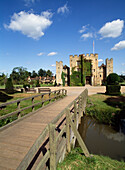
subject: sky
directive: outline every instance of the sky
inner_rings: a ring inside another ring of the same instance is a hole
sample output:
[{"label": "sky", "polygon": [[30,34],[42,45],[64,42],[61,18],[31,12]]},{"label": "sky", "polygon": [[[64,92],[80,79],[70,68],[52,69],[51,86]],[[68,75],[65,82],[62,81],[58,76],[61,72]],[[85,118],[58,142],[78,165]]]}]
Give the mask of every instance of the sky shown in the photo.
[{"label": "sky", "polygon": [[35,70],[36,72],[41,68],[46,70],[50,69],[55,75],[56,71],[56,61],[63,61],[63,64],[69,65],[69,55],[77,55],[82,54],[93,53],[93,40],[94,42],[94,53],[98,53],[99,61],[99,65],[106,62],[105,61],[106,58],[113,58],[113,71],[118,74],[122,74],[125,75],[125,0],[1,0],[0,3],[0,73],[10,74],[13,68],[22,66],[29,71]]}]

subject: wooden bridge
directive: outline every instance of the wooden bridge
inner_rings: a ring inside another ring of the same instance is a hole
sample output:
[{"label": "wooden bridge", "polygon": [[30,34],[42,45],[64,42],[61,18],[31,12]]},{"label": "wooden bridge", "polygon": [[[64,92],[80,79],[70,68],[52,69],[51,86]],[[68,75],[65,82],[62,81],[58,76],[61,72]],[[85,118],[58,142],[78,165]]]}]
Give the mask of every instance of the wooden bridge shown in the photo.
[{"label": "wooden bridge", "polygon": [[[25,169],[46,169],[44,168],[52,169],[56,169],[57,163],[61,161],[64,157],[66,152],[70,152],[71,145],[75,144],[76,137],[85,155],[89,157],[89,153],[77,130],[81,117],[85,109],[88,93],[87,89],[81,93],[80,89],[72,94],[66,95],[66,90],[63,89],[49,93],[49,98],[47,101],[51,102],[51,100],[60,98],[59,96],[67,96],[61,99],[57,100],[54,102],[46,106],[41,108],[34,112],[34,108],[37,104],[34,101],[34,97],[30,97],[32,101],[32,105],[25,109],[32,108],[32,113],[29,113],[28,115],[21,118],[21,111],[24,111],[20,107],[21,101],[25,99],[23,99],[16,101],[18,108],[15,112],[10,113],[9,116],[17,114],[19,119],[12,123],[0,129],[0,170],[9,169],[16,169],[20,170]],[[43,105],[46,100],[43,100],[43,94],[40,94],[42,101],[38,103]],[[8,116],[6,115],[0,118],[1,119],[5,118]]]}]

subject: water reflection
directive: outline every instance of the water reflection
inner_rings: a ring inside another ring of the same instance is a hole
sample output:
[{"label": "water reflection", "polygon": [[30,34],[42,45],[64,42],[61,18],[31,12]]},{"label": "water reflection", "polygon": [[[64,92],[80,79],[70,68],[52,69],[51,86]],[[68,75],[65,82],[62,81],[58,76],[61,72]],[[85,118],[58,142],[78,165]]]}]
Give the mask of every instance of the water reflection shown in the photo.
[{"label": "water reflection", "polygon": [[[87,146],[87,147],[90,152],[90,153],[97,154],[105,155],[118,160],[125,160],[125,135],[122,133],[115,131],[112,127],[105,125],[97,123],[92,119],[88,117],[84,116],[86,117],[82,118],[81,123],[79,127],[79,131],[84,141]],[[77,143],[76,145],[78,145]]]}]

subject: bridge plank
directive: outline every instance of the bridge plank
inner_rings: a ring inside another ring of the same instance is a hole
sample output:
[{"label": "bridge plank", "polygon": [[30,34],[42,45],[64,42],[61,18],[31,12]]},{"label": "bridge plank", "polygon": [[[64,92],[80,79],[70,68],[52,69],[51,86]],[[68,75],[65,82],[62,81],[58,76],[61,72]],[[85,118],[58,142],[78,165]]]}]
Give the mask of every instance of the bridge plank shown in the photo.
[{"label": "bridge plank", "polygon": [[[2,151],[0,153],[0,170],[2,170],[1,166],[7,169],[16,169],[25,156],[28,152],[31,147],[48,123],[52,121],[54,117],[55,117],[66,107],[83,91],[83,89],[79,90],[78,92],[73,94],[66,97],[61,100],[57,101],[51,105],[41,109],[41,110],[36,113],[17,123],[0,132],[0,146],[2,149]],[[15,154],[17,151],[18,149],[18,154],[22,152],[23,157],[19,156],[20,160],[17,159],[17,155]],[[12,154],[12,153],[10,150],[11,145],[12,145],[13,155],[13,159],[10,158]],[[36,161],[36,163],[33,168],[34,170],[36,166],[36,165],[40,161]],[[8,147],[5,147],[5,145],[8,145]],[[6,152],[6,156],[5,154]],[[8,152],[8,156],[7,154]]]}]

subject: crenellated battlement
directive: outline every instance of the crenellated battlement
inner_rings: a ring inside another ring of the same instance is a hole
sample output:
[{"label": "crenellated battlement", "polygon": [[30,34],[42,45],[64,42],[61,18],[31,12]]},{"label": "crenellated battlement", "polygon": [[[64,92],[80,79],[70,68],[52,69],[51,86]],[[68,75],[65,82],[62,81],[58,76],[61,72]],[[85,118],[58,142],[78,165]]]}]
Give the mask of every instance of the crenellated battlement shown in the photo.
[{"label": "crenellated battlement", "polygon": [[85,56],[85,54],[80,54],[79,56],[77,55],[72,56],[74,55],[70,55],[70,59],[73,58],[78,59],[82,56],[86,58],[87,57],[88,58],[89,56],[89,58],[93,57],[97,58],[98,56],[98,54],[97,53],[93,54],[94,53],[88,54],[88,52]]}]

